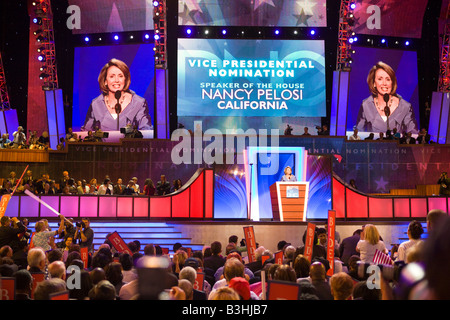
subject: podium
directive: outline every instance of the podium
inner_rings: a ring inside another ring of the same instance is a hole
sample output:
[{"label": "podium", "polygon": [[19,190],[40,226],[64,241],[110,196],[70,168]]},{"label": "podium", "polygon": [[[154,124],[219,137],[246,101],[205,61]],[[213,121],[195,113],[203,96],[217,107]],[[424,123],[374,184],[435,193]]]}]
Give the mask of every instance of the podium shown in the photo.
[{"label": "podium", "polygon": [[309,189],[309,182],[302,181],[300,182],[284,182],[278,181],[270,186],[270,192],[272,204],[273,218],[277,221],[306,221],[307,206]]}]

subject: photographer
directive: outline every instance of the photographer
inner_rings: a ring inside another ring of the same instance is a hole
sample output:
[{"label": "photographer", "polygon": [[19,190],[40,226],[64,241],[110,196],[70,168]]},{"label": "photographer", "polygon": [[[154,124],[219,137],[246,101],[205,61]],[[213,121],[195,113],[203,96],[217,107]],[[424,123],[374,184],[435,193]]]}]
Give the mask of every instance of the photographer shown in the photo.
[{"label": "photographer", "polygon": [[284,136],[285,135],[289,136],[292,135],[293,128],[288,124],[287,125],[287,126],[284,132]]},{"label": "photographer", "polygon": [[89,252],[93,252],[93,248],[94,232],[90,227],[90,222],[89,218],[82,218],[82,222],[77,222],[76,225],[76,229],[74,237],[74,239],[80,239],[80,247],[87,247]]},{"label": "photographer", "polygon": [[440,177],[437,183],[438,184],[440,185],[439,194],[442,195],[450,195],[450,180],[448,177],[447,172],[442,172]]}]

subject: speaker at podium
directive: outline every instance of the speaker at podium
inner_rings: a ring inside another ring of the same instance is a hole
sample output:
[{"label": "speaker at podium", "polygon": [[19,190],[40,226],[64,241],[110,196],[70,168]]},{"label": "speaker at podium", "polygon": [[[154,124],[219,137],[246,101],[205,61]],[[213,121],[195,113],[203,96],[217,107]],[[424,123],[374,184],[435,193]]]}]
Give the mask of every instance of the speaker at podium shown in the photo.
[{"label": "speaker at podium", "polygon": [[270,192],[272,205],[273,219],[276,221],[306,221],[309,186],[309,182],[303,181],[304,182],[296,181],[289,182],[287,181],[278,181],[270,186]]}]

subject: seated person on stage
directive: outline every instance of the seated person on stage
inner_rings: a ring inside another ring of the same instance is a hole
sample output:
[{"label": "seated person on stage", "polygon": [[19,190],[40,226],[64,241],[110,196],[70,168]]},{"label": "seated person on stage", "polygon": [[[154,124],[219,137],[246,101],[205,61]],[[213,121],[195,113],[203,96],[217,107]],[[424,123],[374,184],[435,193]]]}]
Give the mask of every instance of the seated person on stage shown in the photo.
[{"label": "seated person on stage", "polygon": [[65,141],[70,142],[76,142],[78,141],[78,137],[76,133],[74,133],[72,128],[68,128],[67,135],[66,133]]},{"label": "seated person on stage", "polygon": [[127,185],[123,192],[123,195],[138,195],[134,187],[135,184],[133,180],[130,180]]},{"label": "seated person on stage", "polygon": [[82,140],[85,142],[96,142],[96,139],[93,134],[92,130],[89,130],[87,136]]},{"label": "seated person on stage", "polygon": [[13,134],[13,143],[12,147],[15,148],[25,148],[26,140],[26,136],[24,132],[23,132],[24,130],[22,126],[19,126],[17,130]]},{"label": "seated person on stage", "polygon": [[6,134],[3,134],[1,139],[0,140],[0,149],[10,148],[11,140],[9,140],[9,136],[8,133],[4,133]]},{"label": "seated person on stage", "polygon": [[156,194],[159,195],[165,195],[170,193],[170,188],[171,190],[170,184],[166,179],[165,175],[161,175],[161,180],[157,182],[156,189]]},{"label": "seated person on stage", "polygon": [[98,188],[98,195],[112,195],[113,193],[113,187],[109,178],[107,178],[103,181],[105,182]]},{"label": "seated person on stage", "polygon": [[57,150],[64,150],[65,148],[65,139],[66,138],[62,137],[61,136],[59,144],[57,146]]},{"label": "seated person on stage", "polygon": [[47,131],[43,131],[42,135],[41,135],[37,141],[39,145],[40,146],[44,147],[46,149],[50,147],[50,140],[49,135]]},{"label": "seated person on stage", "polygon": [[101,69],[98,79],[99,86],[102,93],[93,100],[88,110],[82,130],[92,130],[97,124],[103,131],[117,131],[121,128],[124,128],[130,122],[141,130],[145,130],[152,129],[151,120],[149,113],[147,101],[129,89],[131,81],[130,71],[128,67],[124,62],[117,59],[112,59]]},{"label": "seated person on stage", "polygon": [[114,194],[117,195],[122,195],[126,186],[122,184],[124,183],[123,182],[121,178],[118,178],[117,183],[114,187],[113,190]]},{"label": "seated person on stage", "polygon": [[297,181],[297,178],[292,174],[292,170],[290,166],[287,166],[284,170],[284,175],[282,176],[281,181],[288,181],[293,182]]}]

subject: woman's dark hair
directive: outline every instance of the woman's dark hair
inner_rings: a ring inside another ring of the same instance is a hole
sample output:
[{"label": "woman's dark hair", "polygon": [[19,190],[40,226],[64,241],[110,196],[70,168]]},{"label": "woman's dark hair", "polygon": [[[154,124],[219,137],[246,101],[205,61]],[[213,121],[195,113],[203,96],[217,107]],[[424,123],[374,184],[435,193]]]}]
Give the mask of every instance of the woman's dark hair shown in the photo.
[{"label": "woman's dark hair", "polygon": [[421,236],[424,232],[423,228],[420,222],[419,222],[415,220],[409,224],[408,229],[412,238],[416,240],[416,239],[420,239]]},{"label": "woman's dark hair", "polygon": [[85,270],[81,270],[80,275],[80,289],[70,289],[69,291],[69,295],[70,299],[84,300],[84,299],[88,297],[89,292],[93,287],[93,285],[89,272]]},{"label": "woman's dark hair", "polygon": [[127,253],[122,253],[124,254],[120,254],[119,259],[120,264],[121,264],[124,271],[128,271],[132,269],[133,265],[133,260],[131,256]]}]

